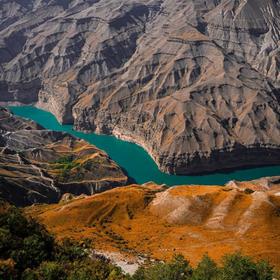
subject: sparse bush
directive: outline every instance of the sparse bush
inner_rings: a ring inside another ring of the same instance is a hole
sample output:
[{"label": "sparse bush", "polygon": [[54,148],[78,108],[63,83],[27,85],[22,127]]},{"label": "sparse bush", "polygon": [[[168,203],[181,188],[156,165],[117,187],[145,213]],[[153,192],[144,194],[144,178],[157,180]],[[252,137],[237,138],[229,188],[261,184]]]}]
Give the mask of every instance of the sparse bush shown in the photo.
[{"label": "sparse bush", "polygon": [[54,247],[54,240],[51,235],[48,234],[44,227],[33,220],[25,218],[22,214],[21,211],[14,207],[10,207],[9,209],[0,215],[0,256],[5,259],[12,259],[15,263],[15,268],[20,272],[24,271],[28,267],[32,268],[38,266],[41,262],[50,258]]},{"label": "sparse bush", "polygon": [[74,158],[74,157],[73,155],[69,155],[67,156],[63,156],[59,158],[59,159],[54,162],[54,163],[63,164],[67,164],[73,162]]},{"label": "sparse bush", "polygon": [[123,274],[120,269],[110,264],[108,261],[100,259],[95,259],[94,261],[90,261],[79,263],[74,263],[72,270],[67,280],[104,280],[108,279],[113,280],[118,280],[125,279]]},{"label": "sparse bush", "polygon": [[274,274],[273,269],[266,261],[254,262],[248,257],[243,256],[239,253],[224,256],[223,264],[220,268],[209,256],[205,255],[194,270],[182,256],[175,256],[172,261],[167,263],[159,262],[149,265],[142,265],[131,278],[133,280],[272,280]]},{"label": "sparse bush", "polygon": [[225,280],[233,280],[231,279],[238,280],[272,280],[273,276],[273,269],[267,263],[262,261],[257,263],[253,262],[252,259],[246,256],[242,256],[239,252],[234,254],[225,256],[223,261],[223,265],[218,279]]},{"label": "sparse bush", "polygon": [[192,279],[195,280],[211,280],[216,279],[219,270],[215,262],[207,255],[205,255],[200,262],[197,267],[194,271]]},{"label": "sparse bush", "polygon": [[86,258],[87,258],[88,255],[86,246],[81,246],[72,240],[68,239],[64,239],[60,245],[56,247],[55,259],[62,262],[71,262],[79,260],[80,261]]},{"label": "sparse bush", "polygon": [[17,278],[17,274],[18,274],[17,270],[15,268],[15,264],[13,260],[11,259],[7,259],[9,260],[0,260],[0,279],[12,280]]},{"label": "sparse bush", "polygon": [[263,260],[256,263],[256,269],[258,277],[259,280],[269,280],[273,279],[274,274],[273,267],[267,262]]},{"label": "sparse bush", "polygon": [[60,264],[56,262],[43,262],[36,271],[38,276],[38,280],[65,280],[67,279],[67,275],[65,270],[63,266]]},{"label": "sparse bush", "polygon": [[70,156],[64,156],[55,161],[55,167],[56,169],[60,170],[60,176],[59,176],[61,180],[67,180],[70,176],[71,170],[75,168],[77,168],[81,165],[77,162],[75,162],[75,159],[73,155],[68,155]]},{"label": "sparse bush", "polygon": [[28,268],[22,273],[21,280],[39,280],[39,277],[38,274],[36,273],[37,272],[29,268]]},{"label": "sparse bush", "polygon": [[254,193],[254,190],[250,189],[251,188],[246,188],[244,191],[244,193],[249,195]]},{"label": "sparse bush", "polygon": [[192,271],[192,269],[187,260],[181,255],[175,255],[171,261],[166,263],[161,262],[157,262],[147,267],[146,268],[142,267],[138,270],[132,278],[134,280],[180,280],[191,279]]}]

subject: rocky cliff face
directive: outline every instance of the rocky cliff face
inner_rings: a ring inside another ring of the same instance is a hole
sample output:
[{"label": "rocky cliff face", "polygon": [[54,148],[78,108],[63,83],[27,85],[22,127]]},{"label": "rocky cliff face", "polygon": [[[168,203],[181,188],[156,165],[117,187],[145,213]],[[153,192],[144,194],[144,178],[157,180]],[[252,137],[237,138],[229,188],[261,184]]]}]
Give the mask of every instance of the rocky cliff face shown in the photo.
[{"label": "rocky cliff face", "polygon": [[279,72],[280,48],[280,0],[192,0],[188,1],[176,0],[102,0],[70,1],[54,0],[50,1],[28,0],[22,2],[0,0],[0,101],[7,102],[36,103],[39,107],[49,110],[63,123],[74,123],[76,129],[116,135],[138,143],[147,149],[162,170],[171,173],[181,174],[196,173],[252,165],[280,164],[280,76]]},{"label": "rocky cliff face", "polygon": [[118,186],[126,184],[127,178],[116,164],[108,158],[106,154],[95,147],[66,133],[45,130],[33,122],[14,116],[8,111],[0,107],[0,196],[11,203],[21,206],[37,203],[51,203],[56,202],[61,198],[64,193],[71,193],[76,195],[83,194],[92,194],[96,192],[100,192]]}]

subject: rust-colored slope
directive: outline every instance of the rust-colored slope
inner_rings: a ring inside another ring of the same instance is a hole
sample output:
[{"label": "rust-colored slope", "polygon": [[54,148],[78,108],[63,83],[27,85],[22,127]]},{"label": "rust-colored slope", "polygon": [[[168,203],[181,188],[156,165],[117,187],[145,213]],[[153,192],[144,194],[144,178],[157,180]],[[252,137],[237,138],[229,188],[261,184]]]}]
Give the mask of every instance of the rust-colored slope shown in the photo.
[{"label": "rust-colored slope", "polygon": [[47,226],[58,238],[69,237],[78,239],[87,238],[91,239],[96,249],[107,251],[119,251],[126,254],[147,254],[155,258],[164,259],[170,258],[174,253],[182,253],[195,264],[206,252],[217,261],[225,254],[238,250],[250,255],[257,259],[266,258],[280,269],[280,211],[280,186],[276,185],[268,191],[258,191],[247,195],[243,188],[193,186],[177,187],[166,190],[150,184],[151,185],[139,186],[135,185],[116,189],[89,197],[80,198],[56,205],[40,206],[34,206],[27,209],[27,213],[37,218]]}]

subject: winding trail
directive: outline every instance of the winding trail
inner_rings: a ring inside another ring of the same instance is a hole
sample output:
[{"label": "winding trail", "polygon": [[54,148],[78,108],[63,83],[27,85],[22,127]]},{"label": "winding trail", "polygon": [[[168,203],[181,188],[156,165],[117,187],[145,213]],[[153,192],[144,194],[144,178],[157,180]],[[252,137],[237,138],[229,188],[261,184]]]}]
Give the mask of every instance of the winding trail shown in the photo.
[{"label": "winding trail", "polygon": [[50,186],[55,192],[60,193],[60,192],[59,188],[56,187],[53,179],[49,177],[46,177],[41,169],[42,168],[40,168],[37,166],[33,164],[31,164],[31,167],[39,172],[41,178],[46,181],[50,182]]},{"label": "winding trail", "polygon": [[[47,181],[50,182],[50,185],[46,185],[46,184],[40,182],[40,184],[41,184],[49,188],[50,186],[55,192],[60,193],[60,192],[59,188],[56,187],[53,179],[44,175],[44,173],[41,168],[33,164],[29,165],[34,169],[38,171],[39,174],[43,181]],[[20,165],[25,165],[25,164],[21,157],[19,153],[16,154],[19,164]],[[33,177],[26,178],[31,182],[37,183],[35,180],[34,182],[31,178]]]}]

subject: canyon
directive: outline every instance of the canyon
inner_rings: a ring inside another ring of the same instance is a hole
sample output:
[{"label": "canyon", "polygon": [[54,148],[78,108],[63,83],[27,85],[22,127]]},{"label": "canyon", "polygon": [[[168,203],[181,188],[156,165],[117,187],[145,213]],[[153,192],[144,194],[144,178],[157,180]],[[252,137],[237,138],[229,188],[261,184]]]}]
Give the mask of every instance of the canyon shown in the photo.
[{"label": "canyon", "polygon": [[33,104],[54,114],[61,123],[74,125],[77,130],[113,135],[138,143],[147,150],[162,171],[173,174],[195,174],[242,167],[279,164],[280,160],[280,77],[279,73],[280,35],[280,0],[192,0],[188,1],[176,0],[77,0],[73,1],[53,0],[36,0],[16,1],[0,0],[0,103],[5,104]]},{"label": "canyon", "polygon": [[59,242],[66,238],[91,244],[92,253],[107,258],[130,274],[134,273],[137,268],[147,260],[168,260],[175,254],[183,254],[195,266],[206,252],[218,263],[224,254],[240,251],[244,254],[252,256],[256,260],[265,259],[279,269],[280,222],[280,176],[268,177],[246,182],[232,180],[223,186],[215,185],[190,185],[169,187],[165,185],[158,185],[152,182],[141,185],[134,184],[130,185],[127,177],[119,166],[110,159],[108,155],[85,141],[65,132],[48,130],[33,121],[12,114],[8,109],[0,107],[0,199],[18,206],[25,206],[21,209],[27,216],[40,221]]},{"label": "canyon", "polygon": [[[181,254],[195,266],[206,253],[220,265],[223,255],[240,251],[256,260],[264,259],[280,270],[280,176],[265,177],[249,181],[253,178],[279,174],[280,162],[280,0],[20,0],[0,0],[0,206],[17,207],[29,218],[39,221],[59,243],[68,239],[90,245],[81,251],[101,258],[106,257],[131,274],[146,261],[168,261],[176,254]],[[24,108],[21,113],[25,118],[13,113],[13,105]],[[115,138],[135,143],[144,148],[154,161],[139,147]],[[261,172],[257,167],[265,167],[275,169]]]}]

